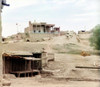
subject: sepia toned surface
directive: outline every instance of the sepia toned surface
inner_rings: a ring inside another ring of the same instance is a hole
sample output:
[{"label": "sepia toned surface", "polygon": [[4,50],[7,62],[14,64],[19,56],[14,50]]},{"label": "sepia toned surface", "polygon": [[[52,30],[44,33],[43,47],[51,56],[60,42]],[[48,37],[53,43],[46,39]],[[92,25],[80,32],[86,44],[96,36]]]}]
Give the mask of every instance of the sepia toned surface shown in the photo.
[{"label": "sepia toned surface", "polygon": [[[100,55],[98,55],[100,52],[99,50],[95,50],[90,44],[90,38],[93,33],[93,30],[85,31],[87,30],[81,30],[81,29],[85,29],[86,27],[83,28],[83,25],[89,25],[89,27],[93,27],[95,23],[91,24],[89,18],[86,22],[86,18],[83,17],[84,15],[85,14],[77,14],[71,15],[74,13],[72,12],[69,17],[69,13],[65,14],[66,11],[62,12],[59,10],[58,14],[61,14],[63,16],[56,15],[56,11],[53,6],[49,6],[52,7],[52,11],[54,10],[53,16],[49,17],[49,15],[46,19],[46,20],[50,19],[49,21],[52,19],[51,24],[47,24],[47,22],[38,22],[34,21],[33,24],[30,20],[28,25],[26,29],[24,24],[24,32],[19,32],[19,23],[16,23],[17,30],[17,34],[12,35],[7,37],[3,37],[2,35],[1,10],[4,6],[2,5],[9,6],[9,4],[6,4],[6,0],[0,0],[1,1],[0,8],[0,87],[4,86],[5,87],[34,87],[32,86],[39,87],[90,87],[99,87],[100,85]],[[85,0],[81,2],[81,1],[76,3],[76,0],[72,0],[71,3],[69,0],[66,4],[66,1],[63,2],[61,1],[57,3],[57,1],[53,2],[51,1],[52,4],[60,6],[61,4],[64,8],[64,4],[66,6],[69,4],[75,3],[75,9],[70,9],[75,10],[76,8],[80,8],[80,3],[82,4],[85,9],[82,9],[79,13],[82,11],[90,12],[89,11],[88,7],[85,7],[88,5]],[[15,11],[15,14],[13,13],[12,17],[8,16],[13,19],[13,23],[11,23],[11,27],[10,25],[11,30],[16,28],[13,28],[13,25],[15,19],[14,18],[20,18],[20,20],[22,24],[23,20],[21,17],[17,17],[16,12],[20,8],[20,5],[17,9],[17,4],[16,6],[11,12]],[[74,27],[73,31],[61,31],[59,26],[62,26],[63,23],[63,27],[68,27],[66,26],[68,23],[70,28]],[[48,3],[48,0],[46,2],[46,0],[42,3],[37,1],[35,4],[41,3],[42,7]],[[85,15],[88,18],[90,17],[90,19],[94,17],[96,13],[92,13],[93,17],[91,17],[86,15],[91,14],[91,12]],[[9,27],[5,26],[3,26],[5,30],[6,28],[10,33]],[[59,19],[60,23],[58,21],[58,27],[54,27]],[[23,14],[21,13],[23,19],[24,17],[24,10],[22,10]],[[77,34],[75,31],[79,29],[76,28],[80,29]],[[13,5],[18,3],[14,1]],[[41,14],[45,13],[44,15],[49,12],[44,12]],[[35,13],[37,14],[38,10],[42,11],[38,9]],[[65,13],[64,16],[60,13]],[[73,26],[72,24],[70,21],[73,21]],[[90,3],[90,7],[91,7],[92,3]],[[80,20],[81,17],[84,19]],[[63,21],[67,19],[69,20],[65,21]],[[49,11],[50,11],[51,8],[49,8]],[[81,22],[83,20],[84,22],[85,23]],[[52,22],[56,22],[55,24],[53,23]],[[33,15],[36,15],[34,14],[30,13]],[[78,24],[78,28],[77,26],[76,24]],[[28,13],[27,16],[28,18]],[[6,24],[7,20],[5,23]]]},{"label": "sepia toned surface", "polygon": [[[70,87],[77,86],[75,87],[80,87],[80,85],[83,87],[91,86],[93,87],[97,87],[99,86],[100,76],[99,69],[95,69],[89,68],[91,69],[81,68],[77,68],[77,66],[84,67],[96,67],[98,68],[100,66],[99,61],[100,63],[100,58],[97,54],[96,56],[95,50],[90,46],[90,43],[88,39],[90,37],[91,33],[82,33],[76,34],[73,32],[66,32],[66,34],[61,36],[55,36],[50,40],[38,42],[26,42],[18,40],[17,42],[11,42],[5,43],[2,45],[3,49],[3,53],[12,52],[12,53],[14,52],[18,53],[23,54],[23,52],[39,52],[43,51],[43,48],[48,53],[50,58],[53,57],[49,55],[52,53],[54,53],[54,61],[51,61],[47,62],[47,66],[43,67],[43,70],[53,74],[41,74],[37,76],[31,77],[24,77],[13,79],[11,77],[11,86],[14,87],[18,87],[16,86],[23,87],[21,86],[27,87],[27,86],[31,87],[34,85],[37,87],[51,87],[49,86],[56,87],[54,86],[61,87],[66,87],[66,86]],[[82,55],[82,51],[88,54],[84,55],[86,56]]]}]

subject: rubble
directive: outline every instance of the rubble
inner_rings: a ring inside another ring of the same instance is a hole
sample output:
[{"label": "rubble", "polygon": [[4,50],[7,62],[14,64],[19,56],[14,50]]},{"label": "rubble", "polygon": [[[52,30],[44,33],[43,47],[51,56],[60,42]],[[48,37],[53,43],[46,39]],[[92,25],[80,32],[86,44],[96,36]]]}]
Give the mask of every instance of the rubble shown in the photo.
[{"label": "rubble", "polygon": [[5,86],[10,86],[11,85],[11,81],[4,79],[2,81],[2,85]]}]

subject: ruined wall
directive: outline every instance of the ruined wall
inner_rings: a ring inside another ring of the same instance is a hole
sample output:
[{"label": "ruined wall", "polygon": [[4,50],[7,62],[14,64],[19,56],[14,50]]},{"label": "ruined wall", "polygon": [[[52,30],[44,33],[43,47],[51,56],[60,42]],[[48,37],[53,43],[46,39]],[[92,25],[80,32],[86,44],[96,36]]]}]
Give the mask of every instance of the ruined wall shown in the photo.
[{"label": "ruined wall", "polygon": [[84,31],[78,31],[78,34],[90,34],[91,32],[92,31],[88,31],[82,30]]},{"label": "ruined wall", "polygon": [[90,37],[92,33],[81,33],[83,34],[78,34],[79,38],[82,40],[88,40]]},{"label": "ruined wall", "polygon": [[48,62],[48,59],[47,54],[48,53],[44,52],[42,54],[42,67],[43,67],[47,66]]},{"label": "ruined wall", "polygon": [[54,53],[48,53],[48,61],[54,61],[55,56]]},{"label": "ruined wall", "polygon": [[37,33],[39,34],[32,34],[28,35],[31,37],[24,39],[27,41],[28,40],[32,42],[39,41],[43,41],[44,38],[51,38],[55,35],[53,34],[41,34]]},{"label": "ruined wall", "polygon": [[29,31],[29,27],[27,27],[27,29],[26,27],[24,32],[27,33],[31,33]]}]

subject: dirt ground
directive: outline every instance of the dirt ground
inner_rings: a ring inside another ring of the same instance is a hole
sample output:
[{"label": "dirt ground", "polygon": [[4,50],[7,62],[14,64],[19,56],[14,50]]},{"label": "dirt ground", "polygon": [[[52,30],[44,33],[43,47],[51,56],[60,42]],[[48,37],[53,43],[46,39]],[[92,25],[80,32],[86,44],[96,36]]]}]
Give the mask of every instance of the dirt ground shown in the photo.
[{"label": "dirt ground", "polygon": [[[99,64],[100,61],[99,56],[92,55],[91,58],[90,56],[86,57],[83,57],[79,55],[63,54],[57,54],[55,55],[56,57],[54,62],[49,62],[48,66],[44,69],[53,71],[54,76],[52,77],[59,77],[66,78],[64,77],[69,78],[67,77],[72,78],[84,78],[99,79],[100,77],[99,71],[98,70],[82,69],[75,69],[76,64],[77,65],[81,65],[94,66],[94,62],[95,60],[96,64]],[[35,87],[33,86],[38,87],[81,87],[79,86],[84,87],[98,87],[100,86],[100,82],[90,81],[74,81],[58,80],[60,79],[56,80],[52,78],[47,77],[35,76],[37,77],[25,78],[20,78],[12,79],[11,81],[12,83],[11,87]],[[91,59],[92,56],[93,59]]]},{"label": "dirt ground", "polygon": [[[54,37],[53,39],[49,41],[39,42],[19,42],[15,43],[3,44],[3,52],[10,51],[24,51],[33,52],[39,50],[39,51],[43,49],[41,48],[45,48],[47,52],[54,52],[55,54],[55,61],[49,62],[47,66],[43,69],[51,71],[53,73],[52,78],[46,77],[45,78],[40,76],[33,77],[29,78],[21,78],[11,79],[12,84],[11,87],[99,87],[100,83],[100,82],[96,82],[82,81],[69,81],[61,80],[61,81],[53,79],[54,78],[58,77],[61,78],[78,78],[93,79],[100,79],[100,71],[97,69],[84,69],[74,68],[78,65],[83,66],[92,66],[97,67],[95,66],[100,66],[100,56],[91,54],[92,55],[84,57],[79,54],[77,54],[65,53],[70,50],[69,49],[75,51],[75,49],[90,51],[92,50],[93,52],[93,48],[89,46],[89,42],[88,42],[84,44],[82,40],[79,44],[74,36],[73,38],[72,38],[68,40],[67,38],[66,40],[66,36],[57,36],[59,37]],[[66,43],[67,44],[68,47],[65,47]],[[68,45],[71,44],[70,43],[75,45]],[[56,50],[53,48],[56,47]],[[74,47],[74,50],[73,49]]]},{"label": "dirt ground", "polygon": [[39,77],[38,79],[33,77],[34,78],[19,78],[12,80],[12,84],[11,87],[99,87],[100,85],[100,83],[98,82],[92,82],[78,81],[56,81],[51,79],[47,80],[46,78],[41,80]]},{"label": "dirt ground", "polygon": [[[58,76],[68,78],[68,77],[79,78],[84,78],[99,79],[100,77],[99,70],[95,69],[79,69],[74,67],[77,66],[94,66],[94,67],[96,66],[100,66],[99,61],[100,63],[100,57],[95,55],[88,56],[84,57],[80,55],[72,54],[55,54],[55,61],[53,62],[49,62],[48,66],[46,67],[47,71],[48,69],[53,71],[54,72],[54,76],[60,77]],[[94,64],[95,62],[95,65]]]}]

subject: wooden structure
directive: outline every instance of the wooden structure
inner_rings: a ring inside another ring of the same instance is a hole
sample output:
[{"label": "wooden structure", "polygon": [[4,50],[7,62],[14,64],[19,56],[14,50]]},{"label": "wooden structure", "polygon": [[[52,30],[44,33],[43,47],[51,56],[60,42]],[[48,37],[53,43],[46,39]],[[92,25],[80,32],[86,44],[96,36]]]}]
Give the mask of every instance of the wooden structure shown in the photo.
[{"label": "wooden structure", "polygon": [[36,58],[32,56],[34,55],[9,55],[5,53],[3,55],[3,74],[15,74],[16,77],[21,77],[34,76],[35,74],[39,74],[42,69],[42,63],[41,58]]},{"label": "wooden structure", "polygon": [[47,66],[47,65],[49,61],[54,61],[54,54],[52,53],[48,53],[44,51],[40,52],[20,52],[16,51],[18,52],[14,51],[16,52],[12,51],[14,52],[7,52],[3,53],[2,57],[3,63],[3,74],[13,74],[17,77],[27,77],[36,75],[40,73],[41,73],[42,69],[46,66]]}]

